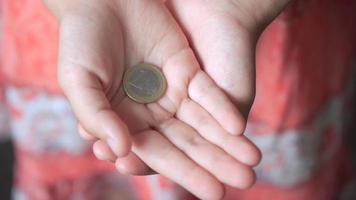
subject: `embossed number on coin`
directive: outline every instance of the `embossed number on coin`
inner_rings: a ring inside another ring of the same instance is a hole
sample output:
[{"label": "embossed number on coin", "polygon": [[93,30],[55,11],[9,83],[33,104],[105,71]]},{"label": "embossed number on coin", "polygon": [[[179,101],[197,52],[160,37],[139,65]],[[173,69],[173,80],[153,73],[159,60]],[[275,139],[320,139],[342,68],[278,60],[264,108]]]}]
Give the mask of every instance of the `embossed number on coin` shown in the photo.
[{"label": "embossed number on coin", "polygon": [[130,68],[125,72],[123,83],[126,94],[133,100],[139,103],[151,103],[158,100],[164,93],[166,89],[166,81],[164,76],[161,72],[156,66],[149,64],[143,63]]}]

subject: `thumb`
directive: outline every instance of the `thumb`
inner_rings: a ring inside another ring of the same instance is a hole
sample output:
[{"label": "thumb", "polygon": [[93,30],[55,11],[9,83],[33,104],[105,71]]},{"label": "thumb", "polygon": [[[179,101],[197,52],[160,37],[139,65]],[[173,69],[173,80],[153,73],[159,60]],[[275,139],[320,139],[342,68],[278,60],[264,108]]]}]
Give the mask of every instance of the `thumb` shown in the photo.
[{"label": "thumb", "polygon": [[[100,16],[97,11],[86,8],[75,14],[65,16],[60,20],[59,40],[58,73],[58,80],[60,85],[69,101],[76,116],[84,130],[89,133],[107,143],[115,154],[119,157],[127,155],[130,151],[131,143],[127,126],[114,111],[110,102],[106,94],[105,89],[116,82],[113,78],[113,68],[110,64],[115,65],[116,63],[110,55],[114,55],[118,58],[122,58],[122,52],[115,44],[122,44],[114,39],[109,39],[111,31],[108,22],[101,21],[105,18]],[[118,40],[122,37],[117,36]]]},{"label": "thumb", "polygon": [[[99,78],[91,72],[79,66],[63,67],[59,66],[59,73],[58,75],[59,83],[69,101],[74,112],[79,121],[79,122],[86,131],[94,136],[99,138],[107,143],[115,154],[119,157],[123,157],[129,153],[131,149],[131,143],[128,129],[126,125],[113,110],[109,101],[106,96]],[[60,70],[65,68],[67,71]]]}]

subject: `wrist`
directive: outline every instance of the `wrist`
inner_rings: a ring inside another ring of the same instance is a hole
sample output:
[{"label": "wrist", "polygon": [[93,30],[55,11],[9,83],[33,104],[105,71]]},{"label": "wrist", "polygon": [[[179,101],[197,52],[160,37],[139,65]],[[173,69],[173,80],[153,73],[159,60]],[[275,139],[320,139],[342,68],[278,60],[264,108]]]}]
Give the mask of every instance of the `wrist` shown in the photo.
[{"label": "wrist", "polygon": [[52,14],[53,15],[59,20],[65,11],[68,10],[69,6],[70,7],[72,6],[69,4],[74,4],[74,1],[62,0],[42,0],[43,3]]},{"label": "wrist", "polygon": [[237,8],[235,13],[239,19],[243,19],[245,27],[249,29],[249,31],[259,34],[266,28],[268,24],[272,22],[284,9],[292,0],[257,0],[253,1],[245,0],[230,0]]},{"label": "wrist", "polygon": [[79,14],[85,12],[91,12],[93,13],[102,10],[109,3],[114,1],[110,0],[99,0],[101,1],[95,0],[42,0],[44,4],[48,9],[57,19],[59,22],[64,16],[69,15],[74,15]]}]

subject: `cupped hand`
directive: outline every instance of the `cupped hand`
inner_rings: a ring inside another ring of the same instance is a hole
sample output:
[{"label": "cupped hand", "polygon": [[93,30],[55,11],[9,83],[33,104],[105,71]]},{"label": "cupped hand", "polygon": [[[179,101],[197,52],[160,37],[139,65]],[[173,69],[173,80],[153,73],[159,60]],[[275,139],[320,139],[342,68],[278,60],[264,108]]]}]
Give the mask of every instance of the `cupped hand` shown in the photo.
[{"label": "cupped hand", "polygon": [[[258,151],[246,138],[234,136],[243,132],[245,122],[242,116],[224,93],[207,74],[200,69],[198,62],[183,33],[169,11],[161,1],[143,0],[124,0],[86,1],[82,0],[58,11],[60,28],[58,80],[79,121],[82,135],[99,138],[94,147],[103,151],[97,151],[97,156],[106,159],[118,159],[117,165],[120,171],[128,173],[142,172],[150,168],[178,183],[199,197],[205,199],[216,199],[223,195],[225,184],[240,188],[250,187],[254,180],[254,175],[250,166],[256,164],[259,159]],[[121,82],[124,70],[141,62],[151,63],[160,67],[167,80],[167,92],[158,102],[147,104],[138,104],[129,99],[124,93]]]},{"label": "cupped hand", "polygon": [[187,37],[198,58],[202,65],[203,69],[230,98],[247,119],[255,95],[255,52],[257,40],[262,32],[271,21],[280,13],[290,0],[213,0],[209,1],[201,0],[165,0],[166,4],[184,30]]}]

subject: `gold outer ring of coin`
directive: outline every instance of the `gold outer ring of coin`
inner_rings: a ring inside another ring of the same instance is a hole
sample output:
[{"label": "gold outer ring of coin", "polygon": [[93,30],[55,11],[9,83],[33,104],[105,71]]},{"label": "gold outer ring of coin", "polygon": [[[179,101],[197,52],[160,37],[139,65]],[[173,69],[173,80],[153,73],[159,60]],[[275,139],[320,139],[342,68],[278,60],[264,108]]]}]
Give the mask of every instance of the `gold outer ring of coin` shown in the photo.
[{"label": "gold outer ring of coin", "polygon": [[[161,71],[158,67],[152,64],[146,63],[141,63],[129,68],[125,71],[125,72],[123,80],[123,84],[124,90],[127,96],[134,101],[138,103],[145,104],[154,102],[160,99],[164,94],[166,90],[167,86],[166,80],[165,77]],[[145,69],[150,71],[154,73],[159,79],[160,87],[158,91],[154,93],[154,95],[146,97],[137,95],[129,89],[128,84],[129,83],[128,79],[132,73],[133,73],[139,69]]]}]

